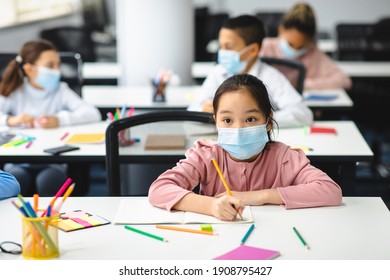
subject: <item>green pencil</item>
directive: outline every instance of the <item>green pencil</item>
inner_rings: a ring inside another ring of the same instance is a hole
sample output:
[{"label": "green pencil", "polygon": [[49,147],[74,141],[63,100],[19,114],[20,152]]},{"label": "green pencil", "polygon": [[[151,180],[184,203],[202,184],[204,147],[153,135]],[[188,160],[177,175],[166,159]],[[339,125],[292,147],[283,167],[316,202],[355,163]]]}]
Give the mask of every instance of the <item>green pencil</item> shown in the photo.
[{"label": "green pencil", "polygon": [[165,239],[165,238],[151,234],[152,233],[148,233],[132,227],[125,225],[124,228],[129,230],[140,234],[146,236],[159,240],[160,241],[167,242],[169,241]]},{"label": "green pencil", "polygon": [[303,238],[295,227],[293,227],[293,229],[296,234],[302,243],[306,248],[307,249],[309,250],[310,248],[309,246]]}]

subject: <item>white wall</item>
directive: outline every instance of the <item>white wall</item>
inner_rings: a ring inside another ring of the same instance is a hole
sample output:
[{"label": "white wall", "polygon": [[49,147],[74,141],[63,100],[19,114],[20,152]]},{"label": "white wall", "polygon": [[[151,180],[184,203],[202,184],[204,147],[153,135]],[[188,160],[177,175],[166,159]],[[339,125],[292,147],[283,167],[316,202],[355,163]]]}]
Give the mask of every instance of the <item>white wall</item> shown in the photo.
[{"label": "white wall", "polygon": [[191,76],[191,64],[193,60],[194,52],[194,20],[192,0],[141,0],[117,0],[117,37],[118,61],[122,67],[123,74],[120,80],[120,85],[149,85],[149,77],[154,77],[158,72],[162,68],[168,69],[180,75],[182,84],[190,84],[193,82]]},{"label": "white wall", "polygon": [[[335,27],[338,22],[375,22],[380,18],[386,16],[390,17],[390,0],[307,0],[306,2],[312,6],[316,14],[318,25],[318,30],[330,32],[332,34]],[[194,0],[194,6],[201,6],[208,5],[213,12],[224,11],[228,12],[231,16],[235,16],[246,13],[254,13],[258,11],[283,11],[287,10],[298,1],[290,0],[206,0]]]}]

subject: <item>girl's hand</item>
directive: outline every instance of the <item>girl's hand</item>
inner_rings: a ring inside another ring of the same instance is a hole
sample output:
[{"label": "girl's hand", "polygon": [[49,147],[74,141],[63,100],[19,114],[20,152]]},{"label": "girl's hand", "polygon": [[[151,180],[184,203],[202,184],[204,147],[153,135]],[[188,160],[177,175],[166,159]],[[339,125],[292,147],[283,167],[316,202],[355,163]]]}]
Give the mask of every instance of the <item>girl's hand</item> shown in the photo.
[{"label": "girl's hand", "polygon": [[7,125],[11,127],[22,126],[28,127],[29,128],[34,127],[34,117],[28,114],[24,113],[17,116],[10,116],[7,120]]},{"label": "girl's hand", "polygon": [[55,116],[45,115],[36,119],[37,125],[38,125],[43,128],[55,128],[59,126],[59,119]]},{"label": "girl's hand", "polygon": [[211,208],[212,215],[222,220],[231,221],[235,220],[237,215],[238,214],[242,215],[243,209],[244,211],[245,206],[237,197],[224,195],[215,199],[212,203]]},{"label": "girl's hand", "polygon": [[[283,205],[284,203],[277,189],[264,189],[262,190],[254,191],[240,192],[236,192],[232,191],[232,195],[238,199],[243,203],[246,205],[258,206],[266,204],[270,204]],[[227,193],[223,193],[216,196],[219,197],[226,194]]]}]

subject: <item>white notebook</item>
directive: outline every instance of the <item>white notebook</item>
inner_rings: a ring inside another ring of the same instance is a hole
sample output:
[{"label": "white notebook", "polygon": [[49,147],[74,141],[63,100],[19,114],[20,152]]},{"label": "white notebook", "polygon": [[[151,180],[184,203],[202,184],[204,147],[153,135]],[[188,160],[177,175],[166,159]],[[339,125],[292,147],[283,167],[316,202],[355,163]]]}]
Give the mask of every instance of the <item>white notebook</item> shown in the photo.
[{"label": "white notebook", "polygon": [[123,199],[121,201],[114,219],[114,224],[198,224],[202,223],[209,224],[234,223],[252,223],[254,222],[250,206],[246,206],[243,212],[243,221],[238,215],[236,221],[223,221],[215,217],[191,212],[175,211],[169,211],[152,206],[147,199]]}]

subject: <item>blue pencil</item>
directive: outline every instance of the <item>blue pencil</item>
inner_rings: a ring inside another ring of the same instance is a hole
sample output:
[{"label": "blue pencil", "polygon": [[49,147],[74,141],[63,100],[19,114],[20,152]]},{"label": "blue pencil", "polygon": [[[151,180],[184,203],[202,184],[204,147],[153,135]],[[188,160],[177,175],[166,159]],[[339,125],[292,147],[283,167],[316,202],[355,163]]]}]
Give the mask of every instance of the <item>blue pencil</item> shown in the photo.
[{"label": "blue pencil", "polygon": [[244,236],[241,241],[241,245],[243,245],[253,230],[254,228],[254,224],[252,224]]}]

